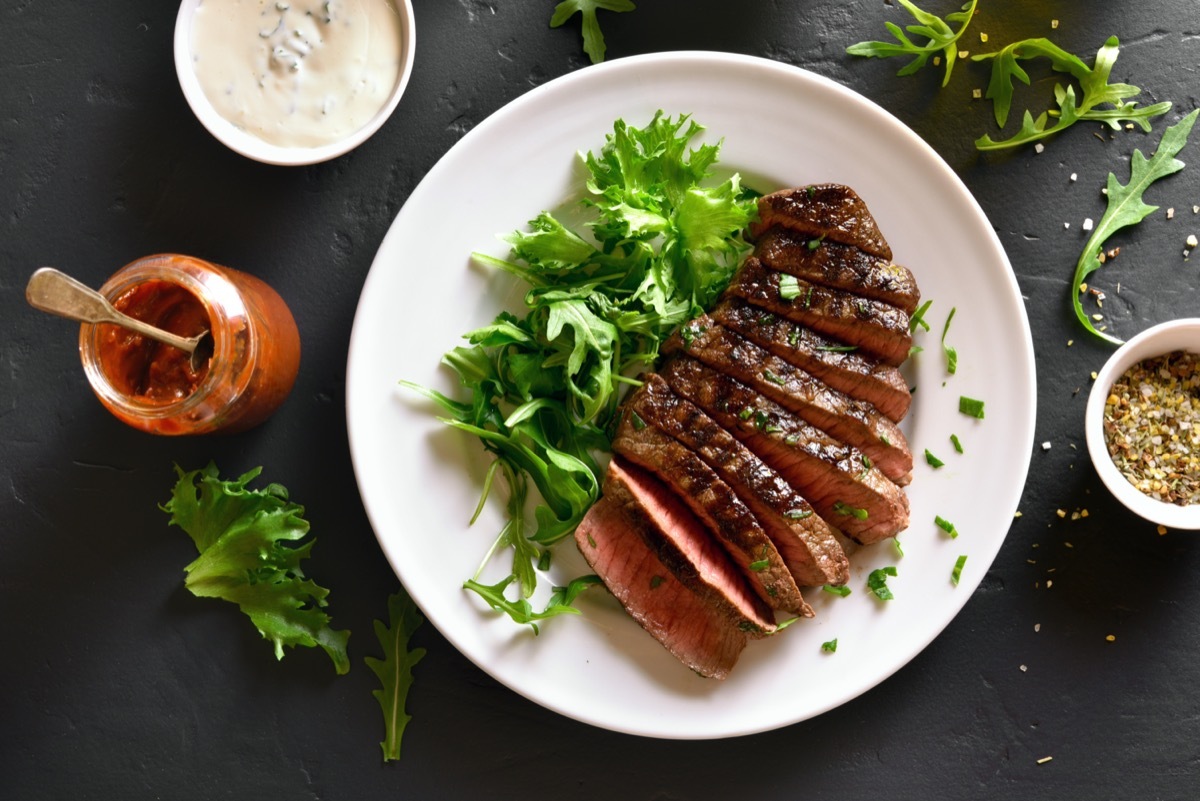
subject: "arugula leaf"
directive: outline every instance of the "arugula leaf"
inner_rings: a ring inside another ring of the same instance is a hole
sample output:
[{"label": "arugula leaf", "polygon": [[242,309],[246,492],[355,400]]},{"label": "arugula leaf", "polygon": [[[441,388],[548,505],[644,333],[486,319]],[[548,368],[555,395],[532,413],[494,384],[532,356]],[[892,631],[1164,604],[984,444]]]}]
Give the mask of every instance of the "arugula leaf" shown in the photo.
[{"label": "arugula leaf", "polygon": [[380,681],[382,688],[371,692],[378,701],[384,716],[385,738],[381,743],[384,762],[400,759],[401,738],[411,718],[405,710],[405,701],[413,683],[412,669],[427,654],[424,648],[409,649],[409,642],[414,632],[424,621],[418,608],[402,588],[388,598],[388,624],[374,620],[374,631],[384,653],[383,659],[365,657],[364,662]]},{"label": "arugula leaf", "polygon": [[246,488],[261,472],[261,467],[248,471],[234,481],[220,481],[216,466],[211,463],[203,469],[186,472],[175,466],[178,478],[169,501],[159,507],[171,516],[169,524],[179,526],[192,538],[200,556],[185,568],[185,585],[195,596],[219,598],[236,604],[249,617],[263,637],[273,642],[276,658],[282,660],[285,646],[319,646],[329,655],[339,675],[350,670],[346,649],[349,632],[330,629],[330,617],[323,611],[329,591],[306,578],[299,562],[308,557],[315,539],[294,546],[309,533],[309,523],[302,518],[304,507],[289,502],[286,488],[273,483],[258,491]]},{"label": "arugula leaf", "polygon": [[576,13],[580,13],[582,17],[583,47],[593,64],[601,62],[605,59],[606,47],[597,17],[597,10],[601,9],[617,12],[625,12],[635,10],[635,5],[629,0],[563,0],[555,8],[550,23],[550,28],[556,28],[562,25]]},{"label": "arugula leaf", "polygon": [[505,595],[505,590],[516,578],[511,575],[495,584],[485,585],[473,579],[464,582],[464,587],[473,591],[486,601],[494,610],[507,613],[514,622],[525,625],[530,625],[535,635],[539,633],[538,622],[562,614],[580,614],[579,610],[570,604],[580,592],[598,581],[598,577],[586,576],[573,580],[569,586],[554,594],[543,611],[537,613],[526,598],[511,600]]},{"label": "arugula leaf", "polygon": [[1072,304],[1077,318],[1087,331],[1108,342],[1118,345],[1124,341],[1096,329],[1088,315],[1084,312],[1078,289],[1087,277],[1102,266],[1100,258],[1105,241],[1121,229],[1138,223],[1159,208],[1145,203],[1142,198],[1143,194],[1155,181],[1182,170],[1186,164],[1175,157],[1185,145],[1199,112],[1195,110],[1164,132],[1158,148],[1148,161],[1139,150],[1134,150],[1131,159],[1131,172],[1129,182],[1123,186],[1112,172],[1107,178],[1107,208],[1088,240],[1077,263],[1071,285]]},{"label": "arugula leaf", "polygon": [[1048,39],[1038,38],[1015,42],[996,52],[974,55],[972,61],[992,60],[992,70],[986,97],[992,100],[994,116],[999,127],[1005,126],[1011,108],[1015,79],[1029,86],[1029,76],[1018,62],[1040,57],[1048,59],[1055,71],[1070,75],[1079,83],[1083,95],[1078,100],[1073,86],[1055,85],[1055,98],[1059,108],[1055,111],[1044,112],[1035,119],[1030,111],[1025,112],[1020,130],[1011,138],[996,142],[988,134],[975,141],[978,150],[999,150],[1044,139],[1082,120],[1099,121],[1118,131],[1124,122],[1132,122],[1149,132],[1151,118],[1165,113],[1172,107],[1169,101],[1138,108],[1136,102],[1125,101],[1141,93],[1141,88],[1124,83],[1110,84],[1109,79],[1119,52],[1119,39],[1112,35],[1099,50],[1091,68],[1077,57],[1063,50]]},{"label": "arugula leaf", "polygon": [[[942,85],[948,84],[958,53],[957,42],[966,30],[975,12],[977,0],[971,0],[962,6],[960,11],[948,14],[944,20],[919,8],[909,0],[897,0],[914,17],[919,24],[907,26],[904,30],[892,22],[884,23],[898,43],[867,41],[857,43],[847,48],[847,53],[855,56],[884,58],[896,56],[914,56],[913,60],[898,71],[897,75],[904,76],[912,74],[924,67],[931,55],[942,53],[945,63],[945,74]],[[924,45],[915,44],[904,32],[928,38]],[[948,23],[957,23],[961,26],[955,32]]]}]

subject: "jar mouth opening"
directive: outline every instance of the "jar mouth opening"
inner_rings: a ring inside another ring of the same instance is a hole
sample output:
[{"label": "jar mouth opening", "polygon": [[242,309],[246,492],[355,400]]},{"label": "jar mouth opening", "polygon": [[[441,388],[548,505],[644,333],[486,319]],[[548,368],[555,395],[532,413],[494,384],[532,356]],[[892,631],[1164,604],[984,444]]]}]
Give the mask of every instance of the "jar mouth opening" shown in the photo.
[{"label": "jar mouth opening", "polygon": [[[247,311],[237,290],[224,276],[214,273],[188,257],[169,255],[144,258],[119,271],[99,290],[111,303],[135,287],[151,282],[161,282],[183,288],[203,306],[212,342],[212,350],[207,370],[188,394],[176,400],[155,400],[125,391],[105,368],[105,360],[100,357],[102,330],[111,324],[82,324],[80,334],[80,349],[86,374],[93,389],[102,399],[129,414],[148,419],[165,419],[191,414],[202,415],[208,401],[220,387],[228,387],[234,376],[236,337],[231,331],[231,321],[247,316]],[[187,264],[194,264],[199,276],[190,271],[174,269]],[[233,398],[239,397],[246,387],[244,381],[234,389]],[[165,273],[164,267],[174,268]]]}]

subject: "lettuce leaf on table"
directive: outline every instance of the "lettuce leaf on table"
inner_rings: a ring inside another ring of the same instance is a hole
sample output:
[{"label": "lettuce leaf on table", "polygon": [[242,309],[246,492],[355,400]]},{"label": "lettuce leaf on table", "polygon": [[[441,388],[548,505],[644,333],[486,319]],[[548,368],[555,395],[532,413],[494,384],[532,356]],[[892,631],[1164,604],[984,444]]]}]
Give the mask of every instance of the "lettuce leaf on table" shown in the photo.
[{"label": "lettuce leaf on table", "polygon": [[249,489],[248,484],[261,474],[261,467],[249,471],[233,481],[222,481],[214,464],[188,473],[176,466],[178,480],[169,499],[161,508],[171,516],[170,524],[179,526],[192,538],[200,556],[185,568],[185,585],[195,596],[218,598],[234,603],[249,617],[263,637],[273,643],[277,660],[283,658],[285,646],[320,647],[329,655],[339,675],[349,671],[347,648],[349,632],[332,630],[329,616],[323,611],[329,591],[306,578],[300,564],[310,553],[315,540],[298,544],[309,532],[309,523],[302,518],[304,507],[290,502],[286,488],[273,482],[262,489]]}]

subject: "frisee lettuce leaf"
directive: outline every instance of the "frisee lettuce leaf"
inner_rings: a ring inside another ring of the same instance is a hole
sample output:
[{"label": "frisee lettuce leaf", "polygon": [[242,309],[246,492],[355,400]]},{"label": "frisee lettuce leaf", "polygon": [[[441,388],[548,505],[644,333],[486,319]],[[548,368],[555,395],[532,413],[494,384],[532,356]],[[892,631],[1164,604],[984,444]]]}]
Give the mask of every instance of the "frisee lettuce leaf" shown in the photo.
[{"label": "frisee lettuce leaf", "polygon": [[[613,424],[622,386],[638,383],[630,376],[655,364],[661,343],[682,324],[715,302],[749,247],[741,234],[756,212],[756,194],[742,187],[738,176],[711,180],[721,144],[693,144],[705,129],[687,115],[670,118],[660,111],[642,128],[617,119],[601,150],[580,155],[589,177],[580,210],[589,222],[575,230],[544,210],[529,222],[528,229],[501,237],[512,249],[508,259],[474,253],[475,262],[507,272],[527,283],[524,316],[502,311],[490,324],[465,334],[468,344],[449,351],[442,360],[460,377],[464,401],[405,381],[401,384],[432,399],[444,412],[443,423],[476,436],[501,466],[489,470],[480,507],[502,474],[508,487],[507,519],[476,574],[464,586],[518,623],[526,624],[573,611],[568,600],[551,603],[538,613],[526,601],[535,591],[540,550],[569,537],[599,494],[601,474],[593,454],[609,449],[608,429]],[[480,583],[483,568],[497,552],[512,551],[511,577],[495,585]],[[530,521],[523,508],[531,483],[540,497]],[[516,601],[504,594],[515,581]]]},{"label": "frisee lettuce leaf", "polygon": [[1130,178],[1127,184],[1121,185],[1114,173],[1109,173],[1107,181],[1107,208],[1089,238],[1077,263],[1071,286],[1072,305],[1078,320],[1089,333],[1112,344],[1120,345],[1123,340],[1097,329],[1083,308],[1079,288],[1089,275],[1100,268],[1103,263],[1100,257],[1106,240],[1123,228],[1139,223],[1159,208],[1143,202],[1143,194],[1155,181],[1182,170],[1186,164],[1175,157],[1185,145],[1199,112],[1195,110],[1174,125],[1167,128],[1154,154],[1147,160],[1139,150],[1134,149],[1130,162]]},{"label": "frisee lettuce leaf", "polygon": [[277,660],[283,658],[285,646],[319,646],[329,655],[339,675],[350,670],[346,647],[350,632],[330,629],[330,617],[323,611],[329,591],[306,578],[299,563],[310,555],[315,539],[299,544],[309,532],[309,524],[302,517],[305,508],[289,501],[286,488],[273,482],[262,489],[249,489],[247,485],[261,474],[261,467],[248,471],[234,481],[221,481],[214,463],[188,473],[176,466],[178,480],[167,503],[159,507],[171,516],[169,523],[180,527],[192,538],[200,556],[185,568],[185,585],[195,596],[219,598],[236,604],[249,617],[263,637],[273,643]]},{"label": "frisee lettuce leaf", "polygon": [[1166,113],[1173,106],[1169,101],[1138,108],[1137,103],[1126,100],[1142,93],[1139,87],[1123,83],[1109,84],[1109,78],[1119,52],[1119,39],[1112,35],[1098,51],[1093,66],[1089,68],[1081,59],[1043,38],[1023,40],[1011,44],[998,51],[972,56],[973,61],[992,60],[992,71],[986,96],[993,101],[993,111],[998,126],[1005,126],[1011,106],[1015,79],[1029,86],[1030,78],[1018,62],[1041,57],[1047,58],[1055,71],[1072,76],[1079,84],[1083,96],[1077,98],[1074,86],[1055,84],[1055,98],[1059,109],[1044,112],[1035,119],[1029,110],[1024,113],[1021,129],[1012,138],[997,141],[986,135],[975,141],[978,150],[999,150],[1041,140],[1061,131],[1082,120],[1099,121],[1118,131],[1125,122],[1135,123],[1145,131],[1150,132],[1150,118]]},{"label": "frisee lettuce leaf", "polygon": [[[903,28],[889,21],[884,24],[895,38],[896,42],[869,41],[859,42],[847,48],[847,53],[855,56],[884,58],[896,56],[913,56],[912,60],[897,72],[899,76],[911,75],[924,67],[930,57],[940,53],[945,63],[945,72],[942,85],[946,86],[949,82],[958,53],[958,41],[966,30],[975,12],[977,0],[973,0],[963,5],[959,11],[948,14],[944,19],[922,10],[909,0],[897,0],[920,23]],[[904,32],[928,39],[924,44],[914,43]],[[958,31],[953,30],[949,23],[959,24]]]},{"label": "frisee lettuce leaf", "polygon": [[409,649],[409,643],[413,634],[424,621],[420,611],[402,587],[387,599],[388,624],[378,620],[374,621],[374,631],[383,650],[384,658],[366,657],[363,661],[378,678],[382,687],[371,692],[380,704],[384,716],[385,737],[381,744],[384,762],[400,759],[402,736],[411,717],[406,711],[405,703],[413,682],[412,668],[427,654],[424,648]]},{"label": "frisee lettuce leaf", "polygon": [[549,26],[556,29],[577,13],[581,14],[582,24],[583,48],[593,64],[604,61],[606,51],[606,45],[597,16],[597,11],[601,9],[616,12],[627,12],[635,9],[634,3],[629,0],[563,0],[555,7]]}]

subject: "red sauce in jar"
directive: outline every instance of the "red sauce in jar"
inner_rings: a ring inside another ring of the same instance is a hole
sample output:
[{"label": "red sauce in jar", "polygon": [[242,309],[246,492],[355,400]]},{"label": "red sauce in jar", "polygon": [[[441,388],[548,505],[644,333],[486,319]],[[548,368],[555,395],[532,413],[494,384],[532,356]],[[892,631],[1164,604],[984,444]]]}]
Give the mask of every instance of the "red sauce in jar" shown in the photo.
[{"label": "red sauce in jar", "polygon": [[[191,354],[116,325],[104,325],[99,344],[99,356],[102,368],[115,387],[124,394],[151,403],[170,403],[184,399],[194,392],[208,371],[208,360],[204,359],[193,368]],[[181,336],[192,337],[211,329],[211,321],[201,301],[184,287],[161,280],[141,283],[124,292],[113,304],[118,310],[132,317]]]}]

